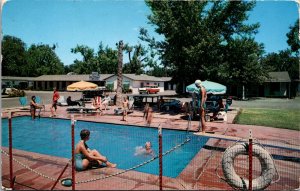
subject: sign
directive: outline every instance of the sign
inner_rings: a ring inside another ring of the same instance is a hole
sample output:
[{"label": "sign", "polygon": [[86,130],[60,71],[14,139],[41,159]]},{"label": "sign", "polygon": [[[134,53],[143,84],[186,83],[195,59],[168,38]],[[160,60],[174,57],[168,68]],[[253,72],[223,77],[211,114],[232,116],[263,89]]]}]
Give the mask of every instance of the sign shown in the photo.
[{"label": "sign", "polygon": [[100,76],[98,72],[92,72],[90,76],[89,75],[89,80],[92,81],[100,81]]}]

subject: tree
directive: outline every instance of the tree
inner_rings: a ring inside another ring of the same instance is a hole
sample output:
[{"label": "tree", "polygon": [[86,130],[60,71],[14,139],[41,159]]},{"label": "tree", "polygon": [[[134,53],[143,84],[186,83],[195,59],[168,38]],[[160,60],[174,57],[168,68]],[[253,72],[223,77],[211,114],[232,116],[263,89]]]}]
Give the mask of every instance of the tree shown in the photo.
[{"label": "tree", "polygon": [[25,57],[26,53],[26,46],[24,42],[20,39],[16,37],[5,35],[2,42],[2,52],[3,56],[2,65],[2,75],[5,76],[26,76],[28,75],[27,70],[27,65]]},{"label": "tree", "polygon": [[232,85],[237,84],[242,85],[243,89],[243,93],[242,98],[245,99],[245,87],[252,85],[263,84],[264,80],[267,75],[265,67],[261,64],[260,60],[263,52],[263,45],[255,42],[253,38],[244,38],[239,39],[239,38],[228,41],[228,43],[224,57],[227,62],[223,64],[221,68],[219,73],[216,73],[216,77],[227,81],[228,84]]},{"label": "tree", "polygon": [[117,50],[113,50],[113,49],[106,46],[105,49],[102,42],[100,42],[97,53],[95,55],[94,49],[84,45],[77,45],[75,48],[71,49],[71,52],[77,54],[75,53],[79,53],[83,56],[82,60],[78,60],[76,59],[73,64],[69,65],[67,68],[69,72],[74,72],[78,74],[89,74],[92,72],[96,72],[104,74],[112,74],[110,73],[116,74],[117,72],[118,57],[117,56]]},{"label": "tree", "polygon": [[300,48],[299,31],[299,19],[295,22],[294,26],[290,26],[290,30],[286,35],[288,39],[287,42],[290,47],[293,53],[294,52],[299,53]]},{"label": "tree", "polygon": [[55,46],[50,47],[49,45],[40,44],[38,45],[32,44],[28,50],[26,54],[26,59],[28,64],[27,67],[27,76],[38,76],[48,74],[63,74],[64,72],[64,66],[55,52]]},{"label": "tree", "polygon": [[[140,30],[140,38],[145,41],[159,53],[164,67],[171,69],[174,81],[184,84],[190,83],[200,78],[203,80],[210,79],[221,80],[215,76],[230,76],[230,70],[219,70],[220,67],[226,68],[230,61],[227,59],[234,55],[238,50],[232,52],[226,51],[232,43],[241,41],[248,42],[246,39],[252,39],[249,46],[254,46],[261,47],[251,38],[257,31],[259,24],[246,24],[244,23],[248,18],[247,12],[252,10],[256,2],[240,1],[215,1],[211,2],[205,1],[146,1],[152,12],[148,17],[150,23],[156,26],[155,31],[165,38],[161,41],[156,41],[148,35],[145,29]],[[257,61],[261,54],[261,49],[255,48],[248,50],[244,48],[245,61]],[[261,67],[251,67],[249,62],[241,62],[242,66],[236,68],[250,69],[252,74],[256,73],[260,73]],[[251,82],[256,75],[251,77],[246,75],[245,83]]]},{"label": "tree", "polygon": [[[124,64],[124,69],[123,69],[125,73],[134,73],[138,75],[144,73],[144,68],[149,60],[149,58],[147,54],[148,51],[139,43],[138,44],[134,46],[129,46],[127,43],[124,47],[124,50],[128,53],[129,63],[125,65]],[[147,63],[144,63],[145,62]]]},{"label": "tree", "polygon": [[107,45],[104,49],[104,47],[102,42],[100,42],[97,55],[97,61],[98,61],[101,73],[106,74],[117,74],[118,64],[118,51],[108,47]]},{"label": "tree", "polygon": [[74,69],[72,71],[78,74],[89,74],[92,72],[99,72],[100,74],[100,68],[94,53],[94,51],[93,49],[83,45],[77,45],[76,47],[71,49],[71,52],[77,54],[75,53],[79,53],[81,54],[83,58],[82,61],[76,59],[70,68]]}]

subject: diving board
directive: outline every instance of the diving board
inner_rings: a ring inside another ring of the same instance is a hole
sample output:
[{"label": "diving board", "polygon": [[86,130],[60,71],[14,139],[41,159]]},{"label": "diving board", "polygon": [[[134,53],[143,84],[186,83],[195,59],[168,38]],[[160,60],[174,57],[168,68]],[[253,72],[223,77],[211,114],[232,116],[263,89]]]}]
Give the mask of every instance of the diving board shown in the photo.
[{"label": "diving board", "polygon": [[[249,138],[244,138],[232,136],[224,135],[220,134],[216,134],[200,132],[197,132],[193,135],[203,136],[211,138],[224,140],[237,142],[242,141],[247,141],[248,139]],[[289,150],[300,152],[300,145],[289,145],[284,143],[274,142],[274,145],[269,144],[260,144],[267,147],[278,148]],[[275,145],[276,144],[281,144],[279,145]]]}]

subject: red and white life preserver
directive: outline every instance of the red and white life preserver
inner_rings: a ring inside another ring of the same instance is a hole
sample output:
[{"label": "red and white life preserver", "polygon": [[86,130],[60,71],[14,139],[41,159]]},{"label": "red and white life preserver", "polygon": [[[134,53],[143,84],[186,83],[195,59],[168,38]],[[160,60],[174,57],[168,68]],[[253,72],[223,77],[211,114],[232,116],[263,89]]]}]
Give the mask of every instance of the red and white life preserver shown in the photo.
[{"label": "red and white life preserver", "polygon": [[[248,143],[240,143],[226,149],[223,155],[222,160],[222,169],[227,183],[231,186],[235,188],[242,189],[249,189],[249,180],[245,178],[241,177],[235,172],[234,167],[234,159],[239,155],[248,155]],[[258,177],[252,180],[252,190],[263,190],[271,184],[272,180],[275,175],[276,171],[275,167],[274,162],[269,153],[263,148],[257,144],[253,144],[253,156],[255,156],[259,159],[261,166],[261,175]]]}]

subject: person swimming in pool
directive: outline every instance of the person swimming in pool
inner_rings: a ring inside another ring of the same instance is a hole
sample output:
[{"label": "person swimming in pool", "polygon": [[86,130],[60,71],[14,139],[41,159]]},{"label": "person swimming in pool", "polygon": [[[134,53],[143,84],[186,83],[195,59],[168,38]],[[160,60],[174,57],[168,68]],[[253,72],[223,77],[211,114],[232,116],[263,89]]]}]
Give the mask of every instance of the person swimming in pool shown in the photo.
[{"label": "person swimming in pool", "polygon": [[90,131],[86,129],[82,129],[80,133],[81,140],[78,143],[75,148],[75,167],[77,171],[81,171],[86,169],[91,166],[92,162],[96,161],[99,165],[106,164],[107,167],[110,167],[115,168],[117,165],[108,161],[107,157],[106,157],[102,155],[96,150],[90,150],[86,143],[89,140],[90,136]]},{"label": "person swimming in pool", "polygon": [[148,141],[146,142],[144,147],[140,146],[136,147],[135,150],[136,150],[135,152],[135,156],[138,155],[150,155],[154,156],[155,155],[153,150],[152,149],[152,145],[150,141]]}]

